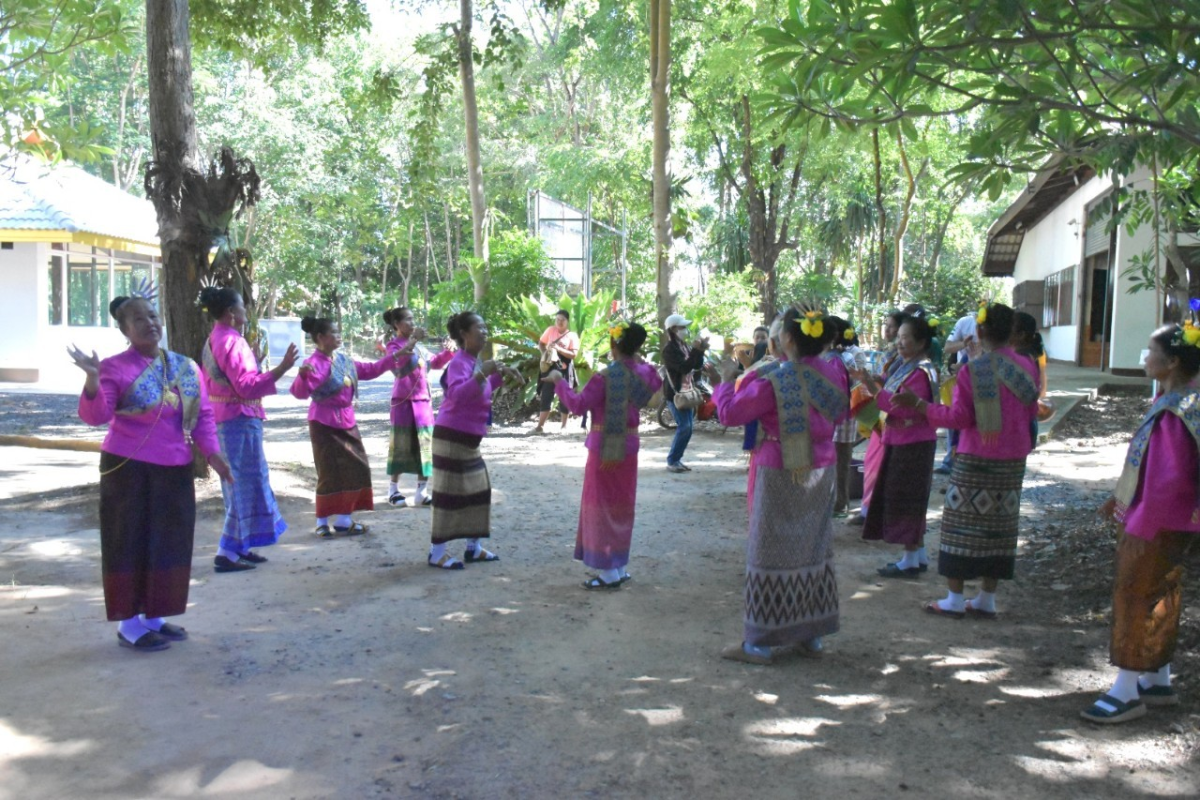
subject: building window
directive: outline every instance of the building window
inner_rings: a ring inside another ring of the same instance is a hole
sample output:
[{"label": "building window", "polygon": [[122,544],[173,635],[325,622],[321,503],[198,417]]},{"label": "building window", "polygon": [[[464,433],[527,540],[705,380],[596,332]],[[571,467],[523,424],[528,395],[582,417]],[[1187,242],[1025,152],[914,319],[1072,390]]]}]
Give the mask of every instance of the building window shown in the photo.
[{"label": "building window", "polygon": [[68,324],[72,326],[104,326],[108,318],[107,309],[109,301],[109,257],[92,247],[89,254],[71,251],[68,256],[68,300],[67,304]]},{"label": "building window", "polygon": [[1045,279],[1042,315],[1042,327],[1046,328],[1073,324],[1074,288],[1076,266],[1072,266],[1054,273]]},{"label": "building window", "polygon": [[107,310],[111,297],[131,295],[145,279],[155,280],[162,263],[157,257],[76,245],[65,246],[55,243],[51,248],[57,252],[52,254],[47,265],[48,317],[50,324],[61,325],[65,321],[69,326],[112,327],[116,324]]}]

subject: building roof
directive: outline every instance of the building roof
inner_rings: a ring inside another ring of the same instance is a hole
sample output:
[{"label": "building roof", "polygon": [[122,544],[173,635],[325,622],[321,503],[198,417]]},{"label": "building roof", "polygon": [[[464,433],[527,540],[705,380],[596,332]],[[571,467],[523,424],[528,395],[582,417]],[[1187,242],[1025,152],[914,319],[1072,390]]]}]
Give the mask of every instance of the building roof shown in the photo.
[{"label": "building roof", "polygon": [[45,165],[25,156],[0,162],[0,239],[7,241],[36,241],[73,242],[155,255],[159,253],[158,223],[154,207],[149,201],[131,195],[71,164]]},{"label": "building roof", "polygon": [[1012,276],[1025,233],[1075,191],[1096,174],[1093,168],[1079,165],[1069,166],[1059,157],[1047,163],[1021,194],[988,230],[987,243],[981,270],[986,277]]}]

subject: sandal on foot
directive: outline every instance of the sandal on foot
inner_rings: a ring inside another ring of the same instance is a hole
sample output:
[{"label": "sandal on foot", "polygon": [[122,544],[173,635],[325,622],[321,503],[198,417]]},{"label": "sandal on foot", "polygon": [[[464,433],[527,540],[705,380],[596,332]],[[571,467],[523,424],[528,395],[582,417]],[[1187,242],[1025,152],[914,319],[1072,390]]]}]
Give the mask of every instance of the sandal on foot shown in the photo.
[{"label": "sandal on foot", "polygon": [[264,563],[268,561],[266,557],[252,551],[248,551],[239,555],[239,560],[248,562],[254,564]]},{"label": "sandal on foot", "polygon": [[224,556],[217,556],[214,560],[214,571],[218,573],[225,573],[252,570],[256,568],[254,564],[247,561],[240,560],[234,561]]},{"label": "sandal on foot", "polygon": [[369,530],[369,526],[364,525],[358,522],[354,522],[348,527],[334,527],[333,529],[337,534],[346,535],[359,535],[364,534]]},{"label": "sandal on foot", "polygon": [[333,536],[333,532],[329,525],[320,525],[315,530],[316,535],[322,538],[330,538]]},{"label": "sandal on foot", "polygon": [[925,613],[956,619],[961,619],[965,617],[966,611],[956,611],[944,609],[939,605],[937,601],[933,601],[924,606]]},{"label": "sandal on foot", "polygon": [[1097,699],[1091,706],[1080,713],[1082,718],[1091,722],[1101,724],[1117,724],[1133,720],[1144,716],[1147,712],[1145,704],[1137,699],[1125,702],[1105,693]]},{"label": "sandal on foot", "polygon": [[618,580],[611,582],[606,582],[597,576],[590,579],[582,584],[585,589],[591,590],[608,589],[613,590],[622,588],[624,581]]},{"label": "sandal on foot", "polygon": [[402,507],[406,506],[406,497],[398,492],[390,495],[387,501],[392,507]]},{"label": "sandal on foot", "polygon": [[118,640],[119,646],[131,649],[137,652],[155,652],[167,649],[171,646],[169,641],[157,633],[152,631],[148,631],[131,643],[122,633],[118,632]]},{"label": "sandal on foot", "polygon": [[1178,705],[1179,701],[1179,697],[1170,686],[1163,686],[1159,685],[1148,687],[1142,687],[1139,682],[1138,688],[1139,698],[1145,706],[1151,707],[1170,706]]},{"label": "sandal on foot", "polygon": [[464,552],[463,561],[467,563],[493,562],[501,559],[498,555],[480,547],[474,551],[469,549]]},{"label": "sandal on foot", "polygon": [[888,578],[909,579],[917,579],[920,575],[920,570],[918,567],[904,568],[900,568],[897,563],[888,563],[883,567],[877,569],[877,574],[882,577]]},{"label": "sandal on foot", "polygon": [[152,631],[168,641],[183,641],[189,638],[186,629],[180,626],[164,622],[157,631]]},{"label": "sandal on foot", "polygon": [[619,579],[619,583],[623,584],[628,582],[632,580],[632,575],[628,573],[623,573]]},{"label": "sandal on foot", "polygon": [[763,656],[746,652],[742,643],[726,646],[720,653],[722,658],[729,660],[755,665],[766,666],[774,663],[774,659],[772,655]]},{"label": "sandal on foot", "polygon": [[432,567],[448,570],[461,570],[465,568],[464,562],[455,559],[447,553],[442,555],[436,562],[430,556],[427,560],[427,564]]}]

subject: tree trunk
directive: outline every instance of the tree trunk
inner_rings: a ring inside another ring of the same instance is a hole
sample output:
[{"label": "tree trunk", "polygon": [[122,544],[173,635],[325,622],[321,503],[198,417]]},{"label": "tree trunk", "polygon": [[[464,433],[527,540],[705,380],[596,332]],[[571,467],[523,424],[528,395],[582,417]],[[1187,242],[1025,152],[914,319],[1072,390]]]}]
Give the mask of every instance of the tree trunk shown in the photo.
[{"label": "tree trunk", "polygon": [[872,137],[874,173],[875,202],[877,214],[877,246],[878,250],[876,264],[877,270],[876,293],[876,301],[882,304],[887,279],[886,266],[886,244],[887,240],[886,223],[886,211],[883,200],[882,172],[881,155],[878,128],[872,128]]},{"label": "tree trunk", "polygon": [[485,298],[488,285],[488,263],[489,255],[487,213],[479,142],[478,119],[474,75],[473,48],[471,38],[473,15],[472,0],[460,0],[460,22],[455,32],[457,41],[460,74],[463,92],[466,148],[469,190],[471,203],[474,256],[476,263],[472,266],[471,273],[474,284],[474,298],[477,303]]},{"label": "tree trunk", "polygon": [[675,299],[670,290],[672,267],[670,251],[672,235],[670,200],[670,177],[667,170],[670,141],[669,118],[671,0],[650,0],[649,24],[651,89],[652,99],[653,155],[652,175],[653,185],[653,223],[656,247],[656,305],[660,327],[675,310]]},{"label": "tree trunk", "polygon": [[[187,0],[146,0],[146,21],[149,112],[153,160],[178,175],[199,168],[190,57],[189,12]],[[169,347],[198,360],[209,329],[195,303],[206,261],[200,250],[202,234],[185,223],[175,198],[155,198],[162,255],[162,302]],[[189,198],[181,197],[178,201],[187,202]]]},{"label": "tree trunk", "polygon": [[893,239],[894,263],[894,269],[889,297],[891,304],[895,305],[903,277],[904,261],[904,241],[910,217],[912,203],[916,192],[916,184],[904,144],[903,132],[897,127],[897,140],[901,165],[905,176],[906,194],[898,217],[897,226]]}]

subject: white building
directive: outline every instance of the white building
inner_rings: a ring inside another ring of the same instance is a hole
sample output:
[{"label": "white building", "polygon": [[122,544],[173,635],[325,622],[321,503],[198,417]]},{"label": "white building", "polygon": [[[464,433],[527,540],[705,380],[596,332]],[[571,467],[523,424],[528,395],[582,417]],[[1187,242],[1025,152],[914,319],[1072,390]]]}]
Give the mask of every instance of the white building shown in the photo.
[{"label": "white building", "polygon": [[4,319],[7,334],[0,338],[0,381],[56,383],[81,383],[81,374],[67,356],[66,347],[72,343],[106,357],[128,346],[107,310],[110,298],[127,293],[145,277],[157,281],[161,263],[155,210],[150,202],[134,197],[72,165],[49,166],[25,159],[0,163],[0,319]]},{"label": "white building", "polygon": [[[1119,374],[1141,375],[1141,353],[1156,325],[1158,300],[1154,291],[1130,292],[1133,281],[1126,273],[1136,258],[1150,252],[1155,242],[1151,226],[1143,225],[1131,236],[1123,226],[1108,232],[1108,217],[1100,207],[1113,189],[1111,176],[1100,176],[1088,167],[1067,168],[1053,163],[1037,175],[1024,192],[989,229],[987,248],[982,269],[985,275],[1014,278],[1013,306],[1038,318],[1049,358]],[[1145,188],[1149,181],[1149,172],[1139,170],[1125,184]],[[1194,258],[1200,255],[1200,240],[1193,236],[1181,242]]]}]

